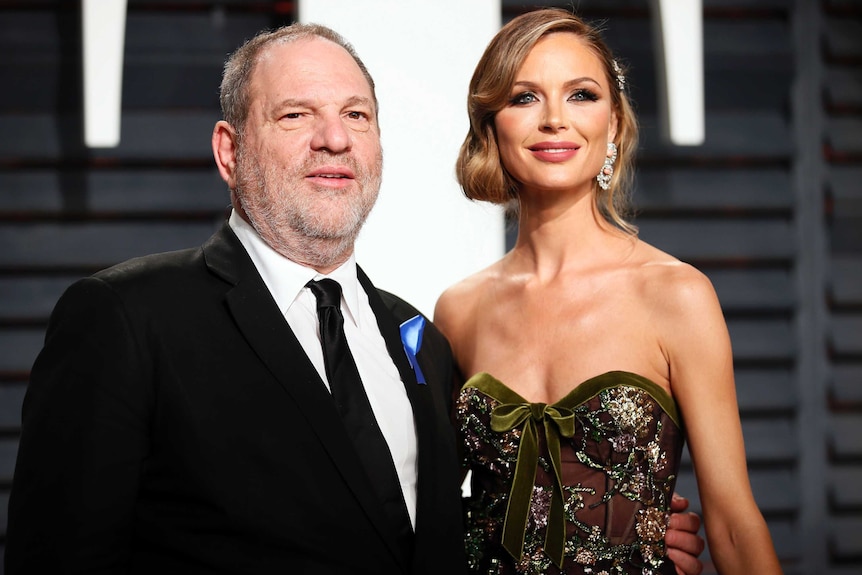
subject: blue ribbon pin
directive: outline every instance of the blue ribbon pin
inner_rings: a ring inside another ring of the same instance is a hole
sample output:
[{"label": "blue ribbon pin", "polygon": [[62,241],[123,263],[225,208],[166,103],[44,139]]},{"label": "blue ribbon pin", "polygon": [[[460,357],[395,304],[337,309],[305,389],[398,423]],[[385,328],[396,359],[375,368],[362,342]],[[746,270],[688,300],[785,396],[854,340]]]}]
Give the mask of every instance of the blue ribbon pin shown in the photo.
[{"label": "blue ribbon pin", "polygon": [[407,320],[400,325],[400,335],[408,359],[414,371],[419,384],[426,384],[425,378],[422,372],[416,357],[421,347],[423,334],[426,321],[422,315],[417,315],[412,318]]}]

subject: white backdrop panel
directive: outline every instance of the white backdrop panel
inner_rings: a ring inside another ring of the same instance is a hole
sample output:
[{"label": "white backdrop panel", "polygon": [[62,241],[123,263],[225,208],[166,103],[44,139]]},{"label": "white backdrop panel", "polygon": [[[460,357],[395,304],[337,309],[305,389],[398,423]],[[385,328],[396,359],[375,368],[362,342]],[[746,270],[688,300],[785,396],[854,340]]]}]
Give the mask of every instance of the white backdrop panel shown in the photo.
[{"label": "white backdrop panel", "polygon": [[438,295],[449,285],[500,258],[504,250],[504,227],[502,211],[495,206],[467,201],[454,178],[454,163],[467,129],[466,97],[470,76],[485,46],[500,27],[500,0],[300,0],[299,17],[301,22],[325,24],[343,35],[351,42],[375,79],[381,109],[380,119],[384,157],[384,176],[380,199],[358,241],[357,259],[378,287],[399,294],[430,316]]}]

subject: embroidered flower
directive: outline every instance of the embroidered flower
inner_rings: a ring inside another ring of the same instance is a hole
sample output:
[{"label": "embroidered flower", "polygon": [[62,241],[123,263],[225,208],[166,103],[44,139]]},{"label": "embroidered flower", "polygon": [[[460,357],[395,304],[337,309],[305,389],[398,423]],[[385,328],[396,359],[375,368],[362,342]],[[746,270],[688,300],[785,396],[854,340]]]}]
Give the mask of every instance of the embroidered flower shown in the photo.
[{"label": "embroidered flower", "polygon": [[614,451],[618,453],[625,453],[631,450],[631,449],[635,444],[635,438],[633,434],[630,433],[626,434],[622,434],[618,436],[610,438]]},{"label": "embroidered flower", "polygon": [[637,514],[637,519],[636,530],[639,538],[644,541],[651,542],[655,542],[663,540],[667,527],[668,515],[664,512],[654,507],[648,507],[639,510]]},{"label": "embroidered flower", "polygon": [[583,565],[591,565],[595,564],[596,560],[596,556],[594,552],[588,549],[582,547],[578,549],[575,555],[574,559],[576,563]]},{"label": "embroidered flower", "polygon": [[606,393],[605,401],[606,409],[622,432],[632,433],[638,437],[644,437],[648,432],[648,427],[653,418],[646,404],[646,399],[649,395],[640,390],[626,387],[611,389]]},{"label": "embroidered flower", "polygon": [[662,451],[660,445],[655,441],[651,441],[647,447],[647,453],[649,460],[650,467],[654,473],[662,471],[666,466],[666,454]]},{"label": "embroidered flower", "polygon": [[547,527],[549,513],[552,494],[551,490],[542,488],[541,486],[534,486],[531,502],[529,519],[532,524],[539,528],[543,528]]}]

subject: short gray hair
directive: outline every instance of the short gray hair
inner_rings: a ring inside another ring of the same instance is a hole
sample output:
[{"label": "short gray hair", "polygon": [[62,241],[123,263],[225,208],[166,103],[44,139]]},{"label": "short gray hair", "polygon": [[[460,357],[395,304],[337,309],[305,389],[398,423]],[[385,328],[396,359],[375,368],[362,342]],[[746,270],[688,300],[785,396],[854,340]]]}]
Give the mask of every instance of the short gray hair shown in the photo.
[{"label": "short gray hair", "polygon": [[252,73],[261,53],[271,46],[309,38],[318,37],[333,42],[346,50],[357,64],[370,86],[376,112],[378,108],[378,103],[373,79],[351,44],[335,31],[323,25],[295,23],[272,30],[261,31],[234,51],[225,62],[220,90],[220,102],[223,118],[228,123],[241,135],[248,116],[250,101],[249,86]]}]

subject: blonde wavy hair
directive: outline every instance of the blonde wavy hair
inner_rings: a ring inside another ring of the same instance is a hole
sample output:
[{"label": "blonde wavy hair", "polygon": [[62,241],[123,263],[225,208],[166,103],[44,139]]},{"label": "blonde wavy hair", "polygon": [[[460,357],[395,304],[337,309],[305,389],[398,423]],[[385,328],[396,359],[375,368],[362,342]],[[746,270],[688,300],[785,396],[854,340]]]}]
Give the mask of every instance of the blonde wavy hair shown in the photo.
[{"label": "blonde wavy hair", "polygon": [[618,155],[609,189],[604,191],[595,183],[595,203],[598,210],[608,222],[629,233],[636,234],[638,229],[626,220],[631,214],[631,189],[638,136],[638,128],[635,111],[624,89],[619,86],[618,76],[625,76],[625,68],[617,62],[597,29],[566,10],[560,9],[542,9],[521,14],[504,26],[491,41],[477,65],[470,83],[468,98],[469,131],[461,147],[456,165],[457,178],[466,196],[471,199],[512,206],[518,198],[519,184],[501,164],[494,123],[496,113],[508,103],[517,73],[535,44],[546,35],[553,33],[572,33],[579,37],[597,56],[603,65],[611,91],[612,107],[619,123],[615,139]]}]

